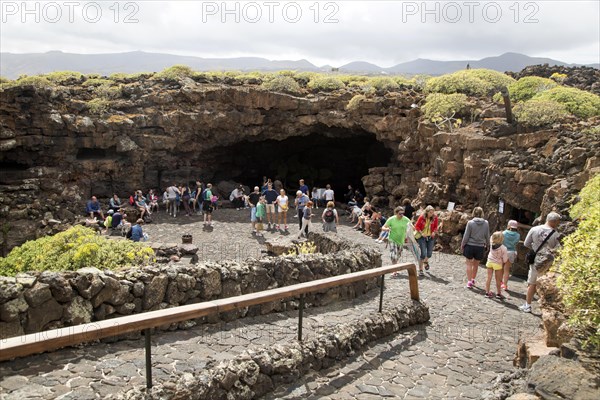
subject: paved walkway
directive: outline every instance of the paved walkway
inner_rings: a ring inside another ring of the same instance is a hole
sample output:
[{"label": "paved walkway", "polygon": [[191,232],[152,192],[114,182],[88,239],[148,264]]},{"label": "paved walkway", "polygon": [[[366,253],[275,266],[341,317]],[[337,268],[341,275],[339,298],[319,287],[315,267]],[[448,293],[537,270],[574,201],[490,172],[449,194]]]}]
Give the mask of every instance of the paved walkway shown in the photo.
[{"label": "paved walkway", "polygon": [[[334,368],[305,376],[294,385],[279,389],[267,398],[303,399],[307,398],[356,399],[403,398],[478,398],[483,387],[500,373],[512,369],[512,361],[519,335],[533,335],[538,328],[539,316],[519,313],[517,307],[522,301],[525,285],[522,281],[511,282],[512,296],[503,302],[486,299],[480,289],[464,289],[462,257],[435,253],[430,273],[419,282],[422,298],[430,307],[431,320],[429,325],[405,331],[372,344],[361,353]],[[71,348],[0,364],[0,399],[99,399],[132,386],[144,384],[144,363],[143,340],[137,339]],[[155,382],[175,381],[175,376],[183,372],[200,371],[224,359],[228,359],[249,348],[294,340],[296,334],[297,312],[286,312],[214,325],[203,325],[189,329],[153,335],[153,372]],[[376,312],[379,294],[374,291],[361,298],[305,311],[304,336],[317,335],[323,328]],[[217,222],[214,232],[193,233],[200,244],[206,234],[211,240],[224,240],[223,245],[239,240],[251,244],[252,236],[239,228],[236,235],[225,238],[229,228],[222,228],[218,239],[214,236],[225,224]],[[396,304],[408,298],[408,281],[404,279],[389,279],[386,284],[385,304]],[[340,234],[363,245],[376,246],[371,240],[345,226],[340,228]],[[156,226],[156,232],[178,234],[162,224]],[[195,221],[185,229],[201,229]],[[477,285],[481,286],[484,273],[482,269]],[[388,254],[384,252],[384,265],[390,262]]]}]

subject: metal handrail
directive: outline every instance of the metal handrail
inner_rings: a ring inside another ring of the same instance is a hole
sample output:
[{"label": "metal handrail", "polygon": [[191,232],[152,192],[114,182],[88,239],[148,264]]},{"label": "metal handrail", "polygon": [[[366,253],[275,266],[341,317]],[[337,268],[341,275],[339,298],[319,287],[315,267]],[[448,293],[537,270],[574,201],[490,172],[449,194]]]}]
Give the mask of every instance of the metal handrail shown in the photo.
[{"label": "metal handrail", "polygon": [[300,296],[299,309],[298,340],[302,342],[302,324],[305,294],[381,276],[380,289],[379,312],[382,312],[385,274],[404,270],[408,270],[411,299],[419,301],[419,296],[417,272],[415,264],[403,263],[371,269],[302,283],[243,295],[138,314],[30,334],[0,340],[0,362],[77,344],[139,331],[143,331],[145,338],[146,366],[146,383],[148,388],[152,388],[150,329],[156,327],[266,303],[291,297]]}]

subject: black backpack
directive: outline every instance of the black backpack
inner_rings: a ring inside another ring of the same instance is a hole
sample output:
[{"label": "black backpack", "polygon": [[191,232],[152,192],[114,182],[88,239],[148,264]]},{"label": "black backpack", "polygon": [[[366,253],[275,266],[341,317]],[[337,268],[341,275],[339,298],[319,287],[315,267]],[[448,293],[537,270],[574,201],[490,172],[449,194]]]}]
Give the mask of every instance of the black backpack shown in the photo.
[{"label": "black backpack", "polygon": [[129,228],[127,232],[125,237],[127,238],[125,239],[131,239],[132,235],[132,228]]},{"label": "black backpack", "polygon": [[333,210],[331,209],[327,209],[324,214],[324,220],[329,223],[334,221],[335,219],[335,215]]}]

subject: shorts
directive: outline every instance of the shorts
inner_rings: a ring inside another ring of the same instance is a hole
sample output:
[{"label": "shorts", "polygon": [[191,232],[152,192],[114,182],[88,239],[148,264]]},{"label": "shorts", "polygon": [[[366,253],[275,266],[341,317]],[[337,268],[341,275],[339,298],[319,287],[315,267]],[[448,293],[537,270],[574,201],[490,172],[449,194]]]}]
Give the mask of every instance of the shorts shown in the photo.
[{"label": "shorts", "polygon": [[487,268],[492,269],[495,271],[498,270],[502,270],[503,268],[504,267],[500,264],[490,261],[488,261],[486,265]]},{"label": "shorts", "polygon": [[269,204],[266,204],[266,212],[269,213],[275,213],[275,204],[273,203]]},{"label": "shorts", "polygon": [[392,241],[389,241],[390,258],[394,260],[397,260],[401,254],[402,250],[402,245],[400,245]]},{"label": "shorts", "polygon": [[212,202],[209,200],[203,200],[202,204],[203,206],[203,211],[209,214],[212,213],[213,209]]},{"label": "shorts", "polygon": [[511,264],[514,264],[517,259],[517,252],[515,251],[508,251],[508,259]]},{"label": "shorts", "polygon": [[481,246],[476,246],[468,244],[464,246],[463,254],[467,259],[471,260],[476,259],[474,260],[480,261],[484,258],[485,248]]},{"label": "shorts", "polygon": [[251,222],[255,222],[257,221],[256,214],[256,207],[252,207],[251,210]]},{"label": "shorts", "polygon": [[529,269],[527,283],[529,285],[535,285],[537,282],[538,272],[534,265],[529,265]]}]

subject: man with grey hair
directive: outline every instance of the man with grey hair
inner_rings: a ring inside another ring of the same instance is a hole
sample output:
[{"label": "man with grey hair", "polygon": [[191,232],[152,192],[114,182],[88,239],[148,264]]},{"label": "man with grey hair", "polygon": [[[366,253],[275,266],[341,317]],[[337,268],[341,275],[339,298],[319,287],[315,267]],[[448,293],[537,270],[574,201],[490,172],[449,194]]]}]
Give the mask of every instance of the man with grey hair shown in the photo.
[{"label": "man with grey hair", "polygon": [[524,242],[524,246],[535,252],[534,262],[529,265],[528,281],[527,279],[528,287],[526,297],[526,303],[519,308],[524,312],[531,313],[531,303],[536,290],[537,278],[539,274],[545,273],[552,264],[554,260],[554,252],[560,245],[559,236],[556,231],[562,217],[557,212],[552,212],[547,215],[545,224],[534,227],[529,231]]}]

